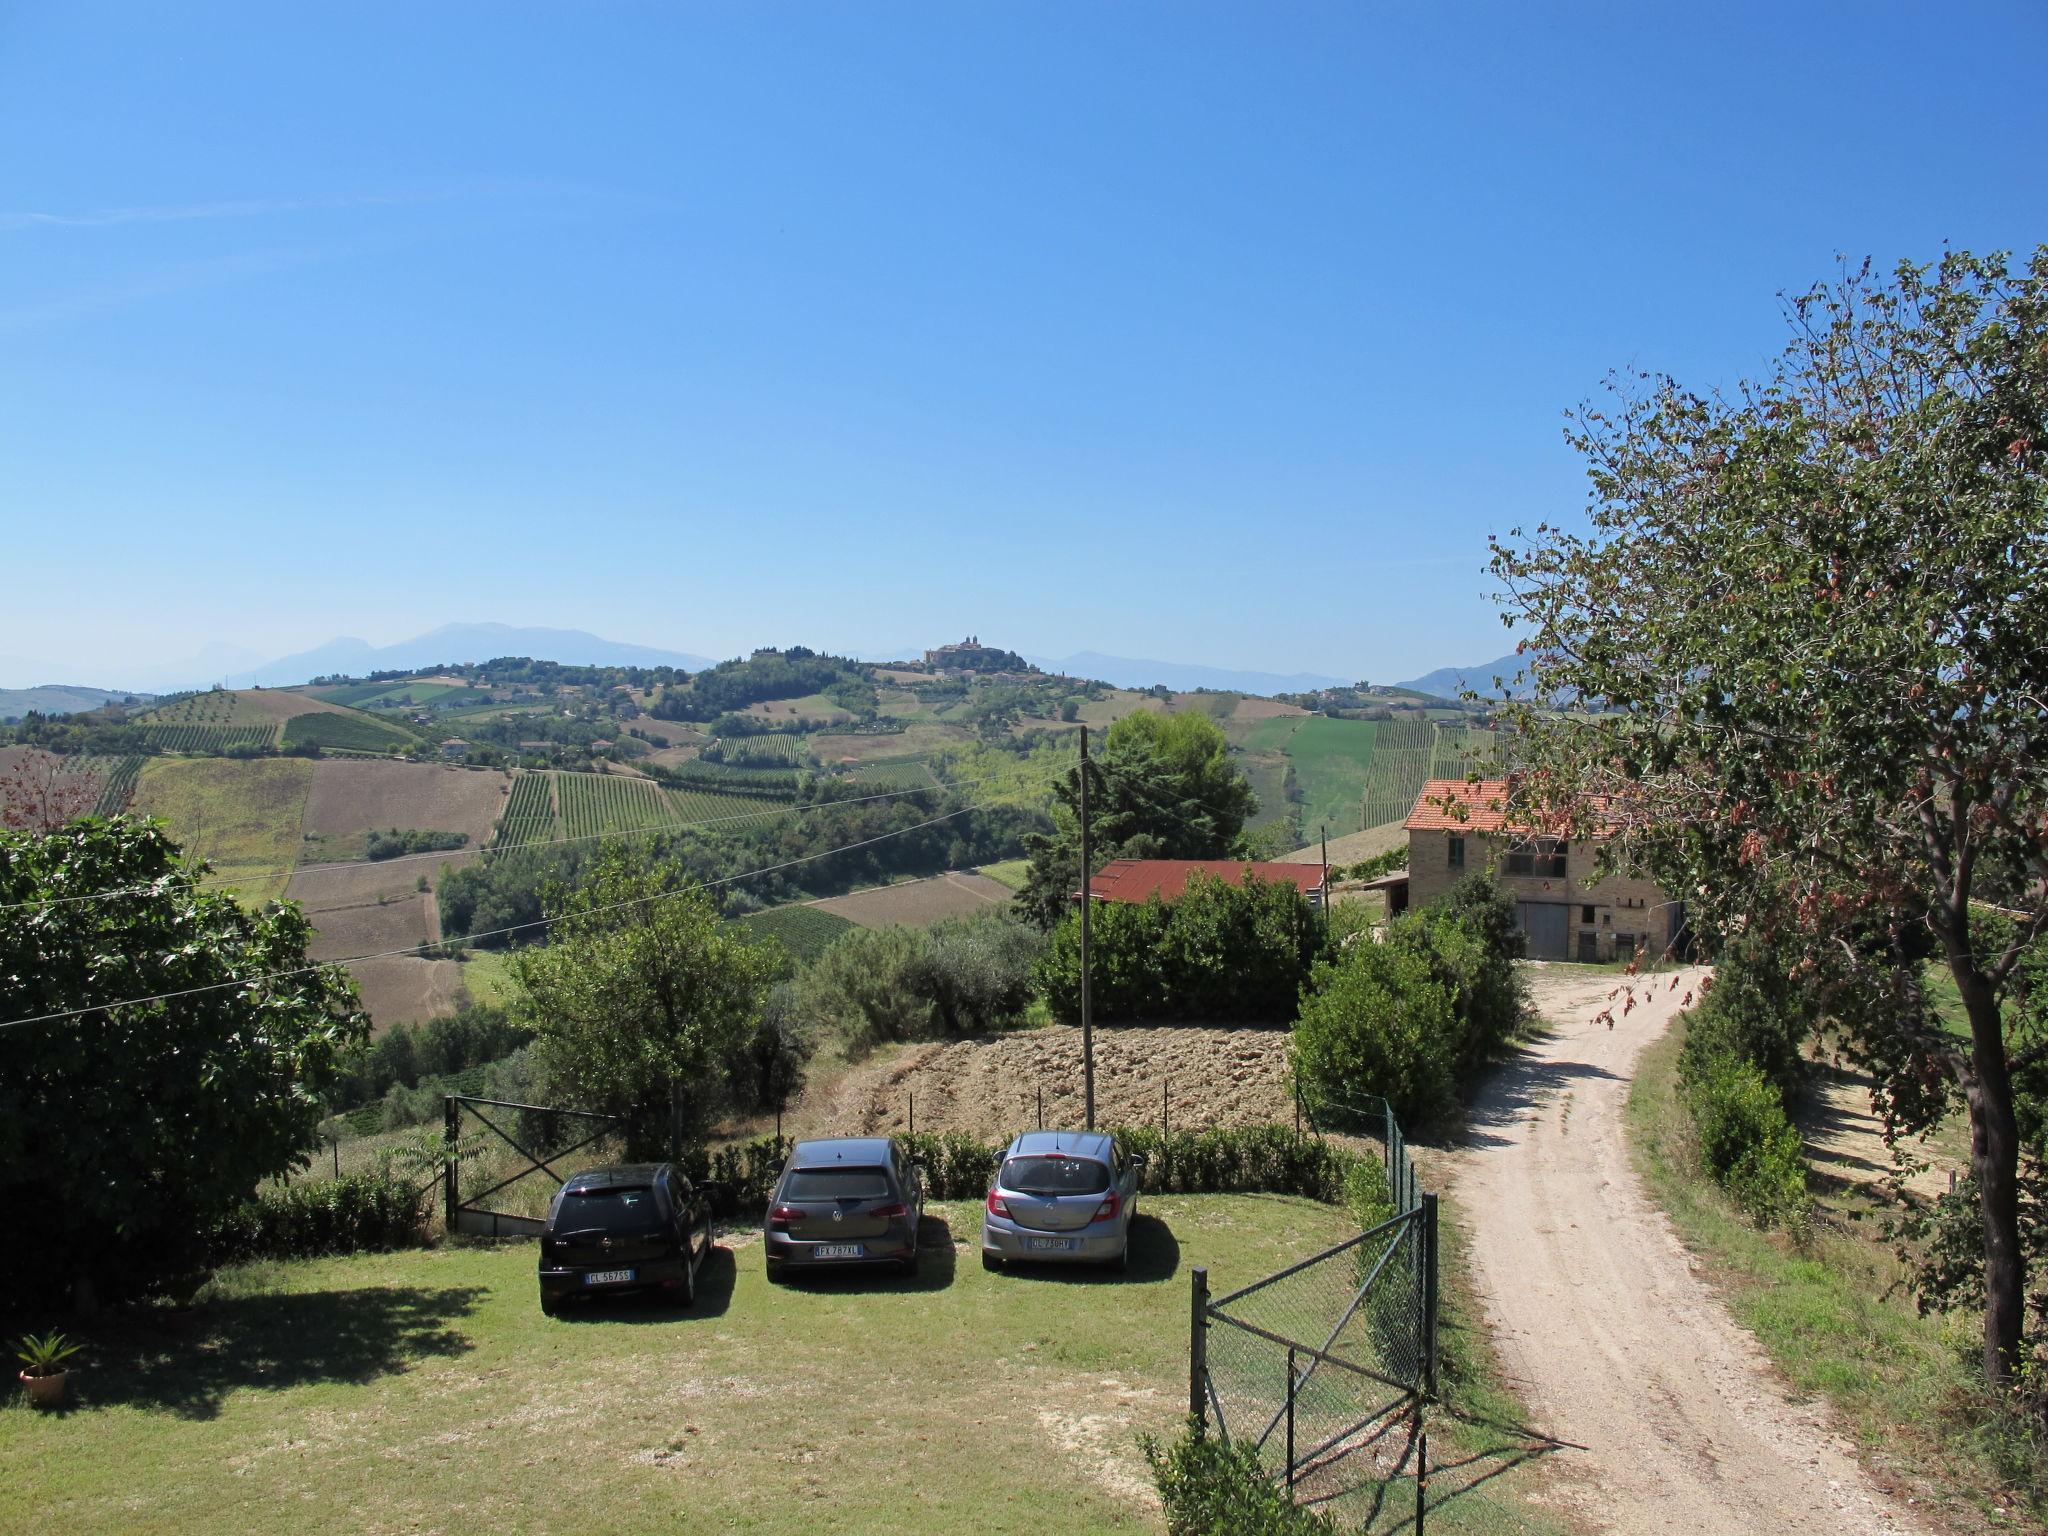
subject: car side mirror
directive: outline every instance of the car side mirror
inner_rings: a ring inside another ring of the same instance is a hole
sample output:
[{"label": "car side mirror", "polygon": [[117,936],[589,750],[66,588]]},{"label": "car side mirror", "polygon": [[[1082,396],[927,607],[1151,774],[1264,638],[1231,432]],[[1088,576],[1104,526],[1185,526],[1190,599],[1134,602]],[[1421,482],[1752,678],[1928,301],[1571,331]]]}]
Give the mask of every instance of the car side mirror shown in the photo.
[{"label": "car side mirror", "polygon": [[1133,1154],[1128,1161],[1134,1168],[1141,1169],[1148,1165],[1148,1157],[1143,1154]]}]

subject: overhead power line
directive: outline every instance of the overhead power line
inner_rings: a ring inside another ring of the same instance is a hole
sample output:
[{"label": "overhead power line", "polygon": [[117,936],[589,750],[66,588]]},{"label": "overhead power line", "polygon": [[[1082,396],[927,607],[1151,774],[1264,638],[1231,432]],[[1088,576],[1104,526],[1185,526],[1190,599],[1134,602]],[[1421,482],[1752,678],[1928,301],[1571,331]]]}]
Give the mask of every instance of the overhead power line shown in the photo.
[{"label": "overhead power line", "polygon": [[[231,876],[217,875],[179,883],[181,889],[196,890],[245,885],[257,880],[336,869],[382,868],[425,859],[446,860],[484,855],[508,854],[538,848],[566,847],[590,842],[677,832],[777,816],[801,814],[837,806],[855,805],[964,788],[993,782],[1003,775],[987,775],[977,778],[799,805],[788,805],[717,817],[604,831],[575,837],[534,839],[522,843],[424,852],[375,861],[329,861],[315,864],[271,866]],[[0,905],[0,914],[34,907],[63,906],[156,892],[163,880],[73,895],[38,898]]]},{"label": "overhead power line", "polygon": [[[223,991],[250,988],[311,974],[332,965],[348,965],[378,959],[411,956],[440,946],[433,942],[397,949],[313,963],[283,971],[2,1021],[0,1029],[20,1027],[94,1015],[125,1007],[145,1005]],[[606,905],[572,915],[580,918],[618,911],[771,874],[903,836],[987,807],[990,802],[960,807],[917,824],[761,868]],[[464,936],[468,940],[506,936],[520,932],[551,927],[563,917],[542,918]]]}]

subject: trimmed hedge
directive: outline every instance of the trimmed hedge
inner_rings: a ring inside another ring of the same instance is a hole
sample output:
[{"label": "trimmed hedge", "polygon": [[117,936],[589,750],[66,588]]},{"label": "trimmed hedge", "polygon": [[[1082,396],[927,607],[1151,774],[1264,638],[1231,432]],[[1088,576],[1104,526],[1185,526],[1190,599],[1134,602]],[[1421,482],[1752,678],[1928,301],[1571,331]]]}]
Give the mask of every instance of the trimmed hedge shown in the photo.
[{"label": "trimmed hedge", "polygon": [[[1368,1225],[1392,1212],[1384,1170],[1379,1161],[1276,1124],[1167,1134],[1149,1126],[1110,1128],[1127,1150],[1147,1157],[1140,1184],[1143,1193],[1274,1193],[1351,1206]],[[789,1141],[767,1136],[686,1157],[683,1170],[696,1182],[710,1181],[713,1210],[724,1216],[751,1216],[765,1206],[789,1150]],[[988,1144],[960,1134],[919,1134],[899,1138],[923,1164],[927,1197],[936,1200],[981,1199],[991,1185],[1006,1143]]]},{"label": "trimmed hedge", "polygon": [[1183,1435],[1165,1450],[1150,1434],[1141,1437],[1142,1450],[1160,1490],[1169,1536],[1333,1536],[1340,1529],[1329,1514],[1296,1506],[1286,1492],[1265,1472],[1252,1446],[1205,1437],[1191,1418]]},{"label": "trimmed hedge", "polygon": [[421,1194],[399,1180],[371,1173],[331,1180],[306,1181],[259,1193],[220,1221],[213,1234],[212,1255],[214,1263],[232,1263],[258,1259],[285,1259],[393,1249],[417,1244],[422,1238],[424,1212]]}]

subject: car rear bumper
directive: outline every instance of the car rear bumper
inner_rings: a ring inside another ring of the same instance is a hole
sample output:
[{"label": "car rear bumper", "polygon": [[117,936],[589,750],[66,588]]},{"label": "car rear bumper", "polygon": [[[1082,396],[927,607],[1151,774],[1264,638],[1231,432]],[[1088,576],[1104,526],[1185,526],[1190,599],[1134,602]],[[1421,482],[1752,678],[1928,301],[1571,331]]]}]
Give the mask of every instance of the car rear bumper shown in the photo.
[{"label": "car rear bumper", "polygon": [[891,1234],[883,1237],[845,1240],[859,1242],[864,1252],[858,1257],[819,1258],[814,1251],[824,1243],[792,1238],[785,1234],[770,1232],[765,1237],[766,1263],[786,1270],[852,1268],[886,1264],[901,1264],[915,1256],[916,1246],[907,1234]]},{"label": "car rear bumper", "polygon": [[[1087,1227],[1071,1232],[1043,1232],[1021,1228],[1000,1218],[984,1215],[981,1243],[985,1257],[1036,1262],[1103,1262],[1115,1259],[1126,1250],[1128,1231],[1121,1223],[1105,1223],[1103,1229],[1091,1232]],[[1038,1247],[1033,1244],[1046,1239],[1067,1244],[1064,1248]]]},{"label": "car rear bumper", "polygon": [[[577,1295],[604,1295],[683,1286],[688,1277],[689,1263],[682,1255],[659,1260],[625,1264],[541,1268],[539,1272],[540,1291],[544,1299],[553,1302]],[[594,1285],[587,1283],[585,1275],[623,1268],[631,1269],[635,1278],[629,1282]]]}]

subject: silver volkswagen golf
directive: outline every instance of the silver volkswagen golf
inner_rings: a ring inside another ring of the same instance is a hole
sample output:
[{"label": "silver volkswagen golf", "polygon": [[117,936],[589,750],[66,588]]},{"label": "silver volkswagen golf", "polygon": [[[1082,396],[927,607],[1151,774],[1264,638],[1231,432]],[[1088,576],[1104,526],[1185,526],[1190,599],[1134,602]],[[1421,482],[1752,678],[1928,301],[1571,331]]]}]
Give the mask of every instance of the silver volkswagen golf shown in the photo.
[{"label": "silver volkswagen golf", "polygon": [[1103,1133],[1041,1130],[1019,1135],[1007,1148],[986,1199],[981,1241],[983,1266],[994,1271],[1010,1260],[1099,1263],[1121,1270],[1127,1261],[1130,1225],[1136,1211],[1142,1157],[1124,1153],[1112,1136]]}]

